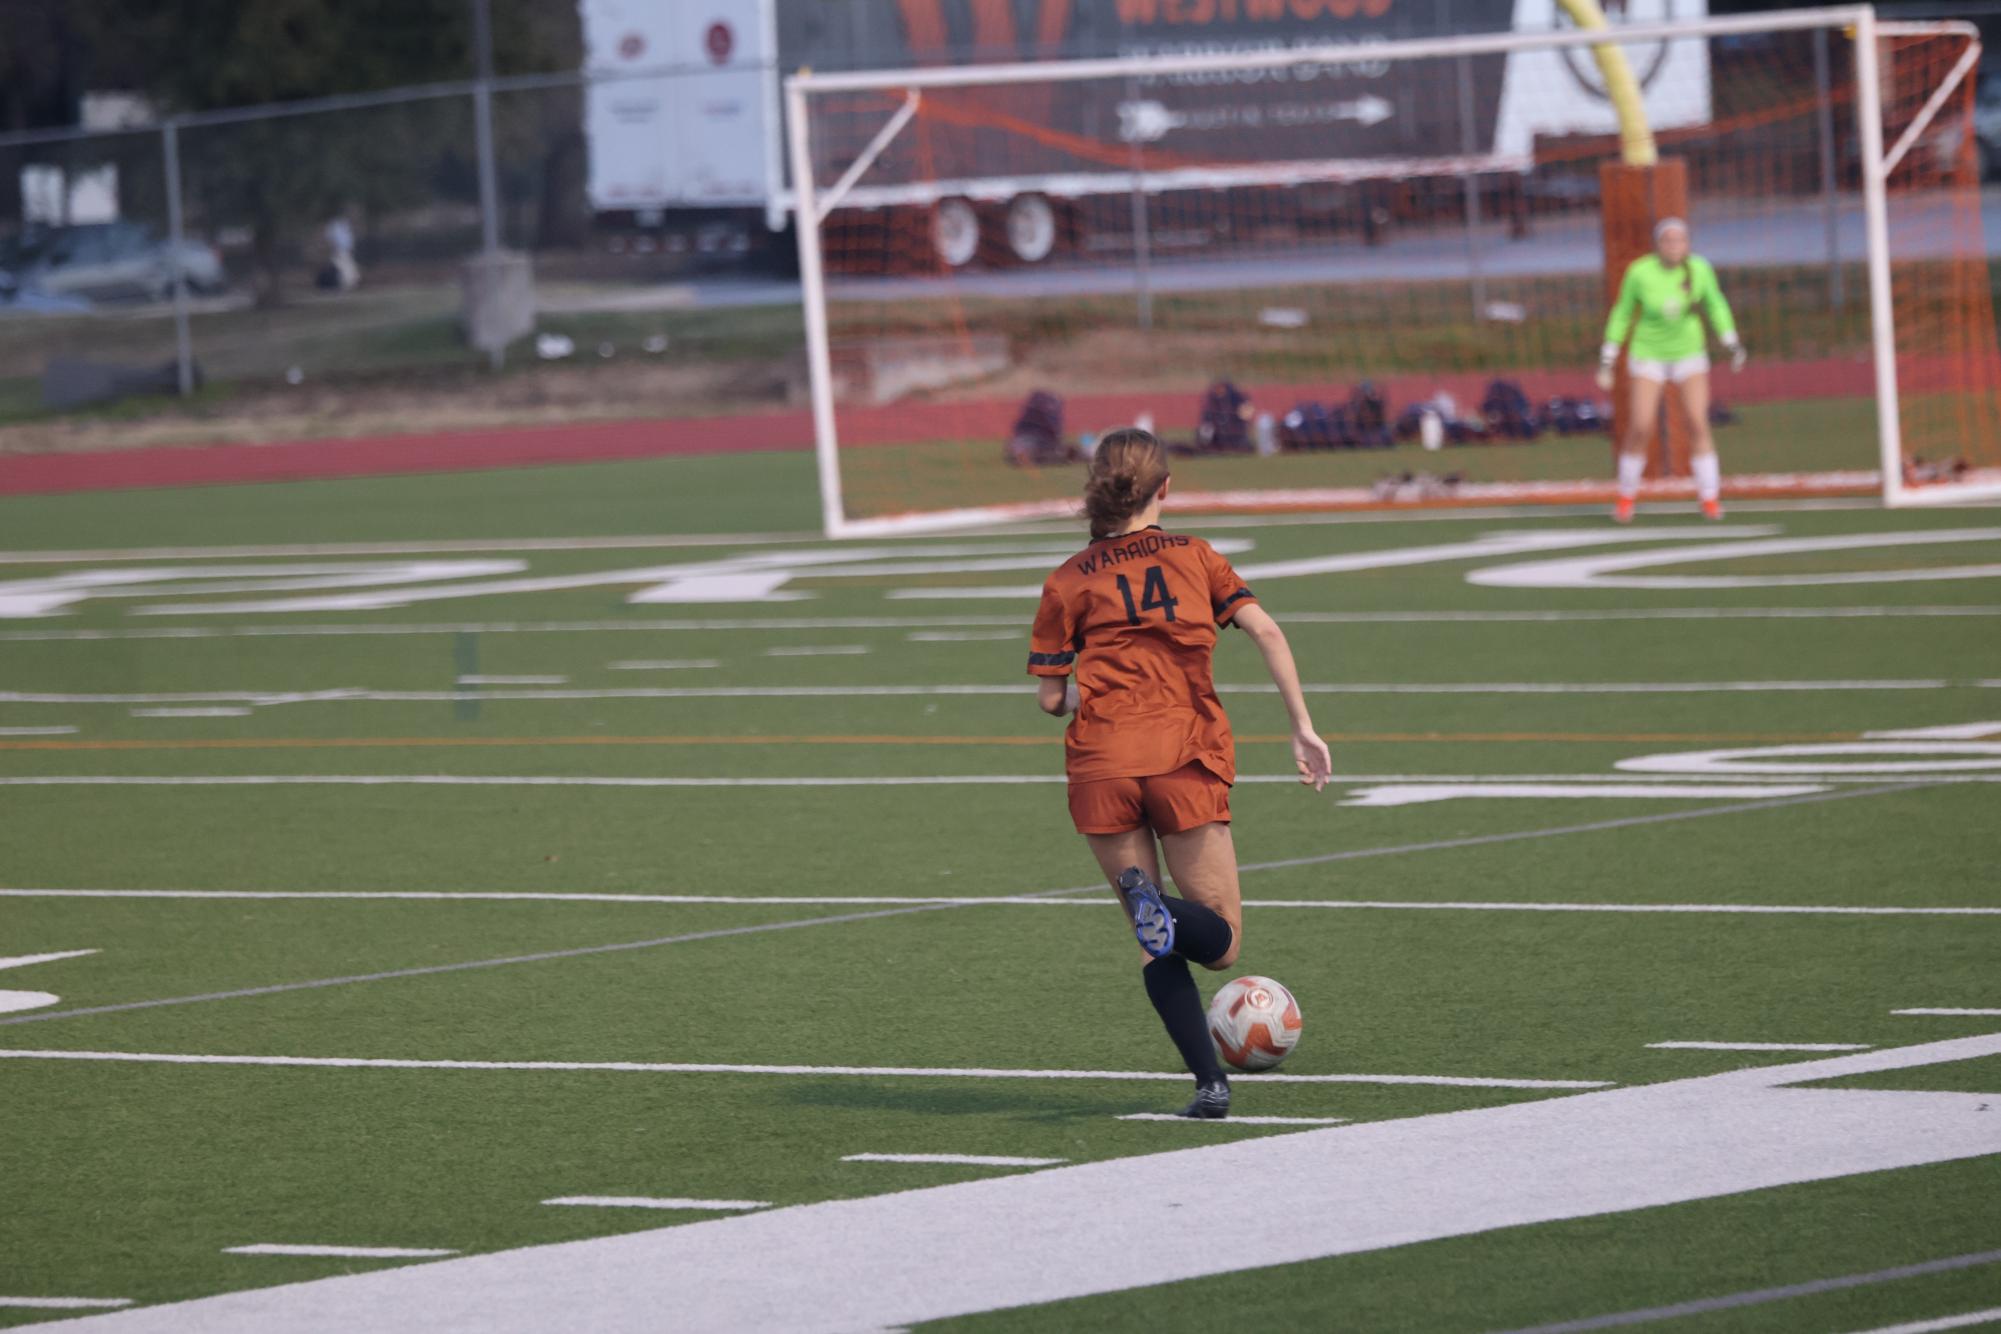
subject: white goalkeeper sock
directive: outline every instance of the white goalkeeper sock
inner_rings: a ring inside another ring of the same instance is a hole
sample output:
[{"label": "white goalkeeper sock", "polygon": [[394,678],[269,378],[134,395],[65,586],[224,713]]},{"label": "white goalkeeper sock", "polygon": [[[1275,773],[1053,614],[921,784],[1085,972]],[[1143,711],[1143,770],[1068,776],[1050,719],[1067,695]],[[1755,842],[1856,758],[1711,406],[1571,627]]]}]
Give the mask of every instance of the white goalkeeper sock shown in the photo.
[{"label": "white goalkeeper sock", "polygon": [[1634,452],[1621,452],[1617,459],[1617,494],[1624,499],[1636,496],[1646,464],[1645,454]]},{"label": "white goalkeeper sock", "polygon": [[1692,459],[1692,471],[1696,480],[1698,497],[1703,500],[1714,500],[1720,496],[1720,464],[1717,455],[1713,453],[1695,455]]}]

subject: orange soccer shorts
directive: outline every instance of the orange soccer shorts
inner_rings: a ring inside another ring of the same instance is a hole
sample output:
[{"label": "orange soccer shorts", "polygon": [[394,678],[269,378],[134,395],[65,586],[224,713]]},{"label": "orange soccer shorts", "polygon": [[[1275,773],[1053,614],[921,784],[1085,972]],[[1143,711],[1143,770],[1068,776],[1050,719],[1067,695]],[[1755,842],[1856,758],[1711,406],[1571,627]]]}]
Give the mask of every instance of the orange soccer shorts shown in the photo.
[{"label": "orange soccer shorts", "polygon": [[1069,808],[1079,834],[1117,834],[1149,826],[1158,834],[1178,833],[1212,822],[1230,822],[1229,784],[1197,761],[1169,773],[1140,777],[1127,777],[1069,783]]}]

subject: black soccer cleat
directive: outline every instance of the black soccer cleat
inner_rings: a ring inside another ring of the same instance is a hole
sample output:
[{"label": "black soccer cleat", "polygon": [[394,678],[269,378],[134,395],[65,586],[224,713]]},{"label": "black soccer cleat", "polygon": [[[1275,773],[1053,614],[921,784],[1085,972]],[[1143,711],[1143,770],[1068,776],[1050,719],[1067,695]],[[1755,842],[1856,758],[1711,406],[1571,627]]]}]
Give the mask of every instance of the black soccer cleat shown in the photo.
[{"label": "black soccer cleat", "polygon": [[1224,1119],[1228,1116],[1231,1096],[1230,1087],[1226,1078],[1219,1077],[1213,1082],[1199,1084],[1194,1098],[1177,1116],[1189,1119]]}]

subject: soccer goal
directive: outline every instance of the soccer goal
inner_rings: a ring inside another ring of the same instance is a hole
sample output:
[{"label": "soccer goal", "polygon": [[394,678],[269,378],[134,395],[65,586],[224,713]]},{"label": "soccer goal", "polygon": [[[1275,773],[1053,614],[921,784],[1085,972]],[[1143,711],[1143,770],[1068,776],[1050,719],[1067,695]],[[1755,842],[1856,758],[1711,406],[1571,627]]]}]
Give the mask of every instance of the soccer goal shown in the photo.
[{"label": "soccer goal", "polygon": [[[1243,51],[792,76],[786,86],[789,165],[805,297],[809,378],[827,532],[882,534],[1072,513],[1087,453],[1104,430],[1149,423],[1177,452],[1175,505],[1243,510],[1603,500],[1611,494],[1607,405],[1591,378],[1612,284],[1599,169],[1621,155],[1620,126],[1591,50],[1605,34],[1547,29]],[[1695,251],[1714,262],[1752,360],[1738,375],[1720,357],[1711,382],[1727,495],[1876,494],[1893,505],[2001,494],[2001,374],[1979,188],[1987,146],[1974,131],[1978,34],[1966,23],[1891,23],[1856,7],[1619,26],[1612,34],[1643,95],[1649,131],[1684,185]],[[1693,494],[1663,444],[1652,495]]]}]

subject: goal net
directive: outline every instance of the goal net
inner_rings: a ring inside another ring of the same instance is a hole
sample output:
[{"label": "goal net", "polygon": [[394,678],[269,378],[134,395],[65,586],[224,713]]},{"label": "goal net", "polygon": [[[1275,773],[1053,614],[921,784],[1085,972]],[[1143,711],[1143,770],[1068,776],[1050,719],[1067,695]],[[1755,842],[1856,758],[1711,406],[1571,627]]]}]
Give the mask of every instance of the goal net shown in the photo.
[{"label": "goal net", "polygon": [[[1148,424],[1176,450],[1176,504],[1194,510],[1608,500],[1611,480],[1610,407],[1591,375],[1609,304],[1599,167],[1620,157],[1619,127],[1583,34],[1551,30],[1242,52],[796,76],[786,84],[789,163],[807,308],[808,357],[827,531],[857,536],[1072,512],[1094,438],[1123,424]],[[1879,494],[1894,504],[2001,492],[2001,369],[1978,187],[1987,146],[1972,117],[1979,43],[1970,25],[1881,23],[1865,8],[1628,25],[1613,33],[1639,81],[1661,156],[1684,164],[1695,251],[1714,263],[1752,359],[1740,375],[1722,357],[1710,379],[1727,495]],[[1664,445],[1648,487],[1662,499],[1694,494]]]}]

